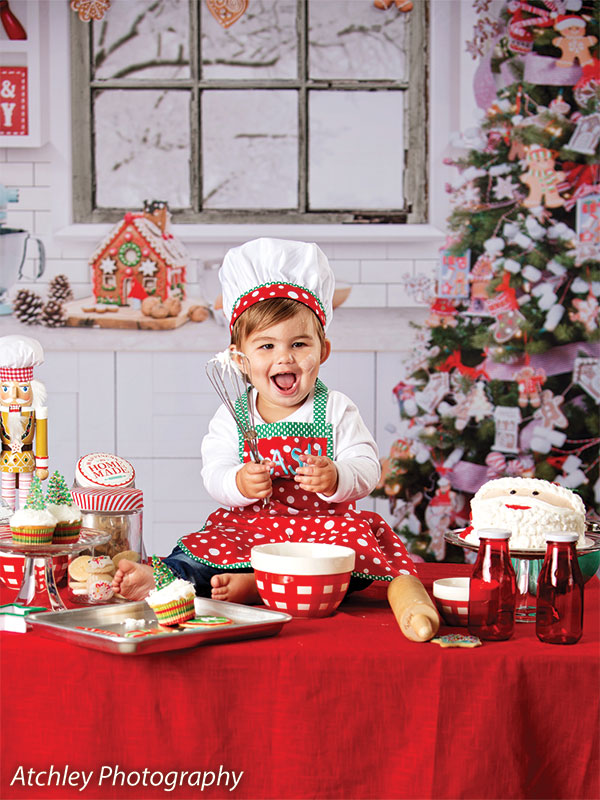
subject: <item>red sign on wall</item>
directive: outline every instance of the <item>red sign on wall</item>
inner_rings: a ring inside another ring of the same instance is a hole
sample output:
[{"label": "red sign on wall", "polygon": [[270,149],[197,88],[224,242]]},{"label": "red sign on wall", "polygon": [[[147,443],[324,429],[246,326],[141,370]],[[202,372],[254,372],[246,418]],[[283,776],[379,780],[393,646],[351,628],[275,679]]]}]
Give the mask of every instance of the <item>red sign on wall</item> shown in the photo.
[{"label": "red sign on wall", "polygon": [[0,135],[17,136],[28,136],[28,94],[27,67],[10,67],[0,66]]}]

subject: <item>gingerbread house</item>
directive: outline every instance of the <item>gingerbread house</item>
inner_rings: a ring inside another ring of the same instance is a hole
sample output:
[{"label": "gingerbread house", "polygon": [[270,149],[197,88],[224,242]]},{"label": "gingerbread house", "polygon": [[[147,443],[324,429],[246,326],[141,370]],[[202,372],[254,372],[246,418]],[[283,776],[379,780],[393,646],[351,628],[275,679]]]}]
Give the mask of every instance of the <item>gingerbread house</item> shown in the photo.
[{"label": "gingerbread house", "polygon": [[103,241],[92,255],[89,261],[92,272],[92,290],[96,303],[121,306],[136,305],[147,296],[157,296],[163,301],[169,297],[186,298],[186,269],[188,256],[184,248],[169,231],[170,215],[166,203],[158,201],[145,202],[143,213],[128,212]]}]

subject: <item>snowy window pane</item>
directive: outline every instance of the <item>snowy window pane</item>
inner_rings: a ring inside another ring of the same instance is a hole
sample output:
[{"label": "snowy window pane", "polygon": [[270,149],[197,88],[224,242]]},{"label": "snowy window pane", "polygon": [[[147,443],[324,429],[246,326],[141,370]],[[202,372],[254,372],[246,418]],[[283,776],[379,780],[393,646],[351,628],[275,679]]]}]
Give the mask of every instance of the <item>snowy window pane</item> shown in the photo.
[{"label": "snowy window pane", "polygon": [[177,78],[189,78],[189,8],[187,0],[156,0],[150,4],[147,0],[112,0],[110,8],[102,21],[93,24],[93,64],[96,78],[172,79]]},{"label": "snowy window pane", "polygon": [[314,209],[364,209],[403,208],[403,93],[396,91],[373,92],[351,91],[311,91],[309,99],[309,208]]},{"label": "snowy window pane", "polygon": [[214,79],[270,79],[293,78],[297,77],[297,60],[296,4],[294,0],[252,0],[246,12],[231,27],[224,29],[212,15],[203,2],[201,6],[201,23],[202,77],[207,80]]},{"label": "snowy window pane", "polygon": [[158,199],[166,201],[170,207],[188,207],[190,203],[189,168],[190,151],[189,138],[190,125],[189,118],[190,95],[188,91],[144,90],[103,90],[96,95],[94,105],[96,156],[96,202],[98,206],[121,208],[141,208],[145,199]]},{"label": "snowy window pane", "polygon": [[241,90],[223,91],[215,90],[202,93],[202,125],[204,209],[235,209],[250,208],[278,209],[295,208],[297,204],[298,179],[297,92],[289,90]]},{"label": "snowy window pane", "polygon": [[401,81],[407,79],[407,29],[408,15],[400,13],[393,7],[386,12],[376,9],[372,2],[351,0],[314,0],[309,5],[309,78],[314,79],[392,79]]}]

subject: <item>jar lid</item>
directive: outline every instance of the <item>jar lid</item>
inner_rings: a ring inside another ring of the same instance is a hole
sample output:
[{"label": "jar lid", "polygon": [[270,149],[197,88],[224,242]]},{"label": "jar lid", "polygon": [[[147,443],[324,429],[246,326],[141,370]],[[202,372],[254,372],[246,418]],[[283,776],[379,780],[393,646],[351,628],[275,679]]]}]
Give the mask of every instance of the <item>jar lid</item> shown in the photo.
[{"label": "jar lid", "polygon": [[512,536],[512,532],[506,529],[494,528],[478,529],[476,533],[481,540],[481,538],[492,539],[508,539]]},{"label": "jar lid", "polygon": [[112,454],[102,453],[90,453],[80,458],[77,464],[75,472],[75,482],[77,486],[96,488],[122,488],[134,486],[135,474],[133,466],[124,459]]},{"label": "jar lid", "polygon": [[106,511],[119,512],[143,509],[143,493],[141,489],[132,488],[116,489],[95,489],[83,487],[74,487],[71,491],[73,502],[83,511]]},{"label": "jar lid", "polygon": [[547,542],[576,542],[580,536],[576,532],[564,531],[550,531],[545,534],[545,538]]}]

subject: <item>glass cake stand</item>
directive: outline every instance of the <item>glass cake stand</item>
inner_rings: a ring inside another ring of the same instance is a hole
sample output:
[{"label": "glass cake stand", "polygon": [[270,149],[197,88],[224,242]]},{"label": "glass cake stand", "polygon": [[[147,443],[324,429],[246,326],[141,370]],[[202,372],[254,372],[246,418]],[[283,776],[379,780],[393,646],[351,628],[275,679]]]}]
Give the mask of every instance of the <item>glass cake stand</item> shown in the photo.
[{"label": "glass cake stand", "polygon": [[[536,602],[537,580],[545,554],[545,550],[537,549],[510,549],[510,556],[515,569],[517,584],[517,598],[515,616],[515,621],[527,623],[535,622],[536,612]],[[597,552],[599,558],[593,561],[591,572],[585,572],[584,577],[588,578],[597,570],[600,563],[600,532],[595,531],[585,531],[585,546],[577,548],[577,554],[581,558]],[[465,537],[469,531],[463,530],[446,532],[445,537],[447,542],[472,551],[478,551],[479,545],[466,541]]]},{"label": "glass cake stand", "polygon": [[69,544],[20,544],[12,541],[12,534],[8,526],[0,526],[0,553],[23,556],[25,560],[23,578],[15,602],[25,605],[30,605],[36,593],[36,579],[35,568],[37,559],[42,559],[44,563],[44,575],[51,611],[66,610],[66,606],[59,594],[54,577],[53,557],[73,555],[105,543],[110,539],[111,534],[88,528],[82,528],[77,542]]}]

